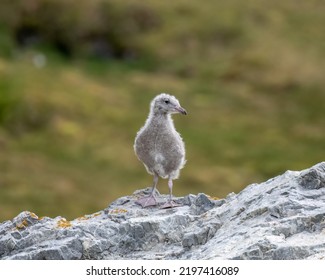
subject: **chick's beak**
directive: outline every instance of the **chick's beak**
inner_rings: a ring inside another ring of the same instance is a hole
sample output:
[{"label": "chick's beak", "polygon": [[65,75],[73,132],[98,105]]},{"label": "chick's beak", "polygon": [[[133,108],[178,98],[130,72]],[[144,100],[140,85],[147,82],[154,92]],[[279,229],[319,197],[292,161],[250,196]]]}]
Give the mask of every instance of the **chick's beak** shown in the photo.
[{"label": "chick's beak", "polygon": [[187,115],[187,112],[184,108],[180,107],[175,107],[175,110],[180,113],[184,115]]}]

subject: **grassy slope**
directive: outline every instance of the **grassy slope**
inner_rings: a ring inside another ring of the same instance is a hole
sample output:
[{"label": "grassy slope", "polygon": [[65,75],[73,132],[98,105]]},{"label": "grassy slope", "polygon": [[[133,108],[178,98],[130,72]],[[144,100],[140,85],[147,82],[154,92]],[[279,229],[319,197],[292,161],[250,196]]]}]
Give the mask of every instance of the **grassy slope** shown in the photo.
[{"label": "grassy slope", "polygon": [[[40,215],[75,217],[101,209],[114,199],[150,185],[151,179],[134,155],[132,146],[135,133],[143,124],[148,112],[148,103],[155,94],[163,91],[174,93],[189,112],[189,116],[174,116],[175,122],[186,143],[188,162],[174,188],[176,195],[185,195],[190,192],[202,192],[221,197],[232,191],[237,192],[250,183],[261,181],[289,169],[303,169],[324,159],[324,106],[325,102],[324,59],[324,5],[320,6],[321,1],[311,1],[297,5],[295,1],[275,1],[272,5],[265,1],[227,1],[221,2],[209,1],[203,6],[194,1],[175,1],[168,5],[158,1],[148,1],[148,5],[161,12],[162,23],[158,32],[150,32],[140,36],[143,51],[155,57],[155,64],[143,58],[138,63],[106,61],[102,62],[85,59],[65,61],[47,52],[47,66],[41,69],[34,67],[32,61],[35,51],[25,51],[8,59],[0,58],[0,88],[3,95],[14,99],[8,118],[0,129],[0,220],[9,218],[26,208]],[[166,182],[161,181],[159,190],[167,194]]]}]

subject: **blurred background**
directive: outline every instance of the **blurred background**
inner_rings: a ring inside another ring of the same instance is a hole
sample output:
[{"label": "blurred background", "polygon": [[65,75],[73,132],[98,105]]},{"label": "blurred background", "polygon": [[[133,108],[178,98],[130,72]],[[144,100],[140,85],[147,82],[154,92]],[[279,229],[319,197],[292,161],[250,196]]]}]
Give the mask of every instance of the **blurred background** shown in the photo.
[{"label": "blurred background", "polygon": [[[146,119],[151,99],[160,92],[167,92],[175,95],[189,112],[189,116],[174,115],[174,121],[186,144],[188,162],[174,186],[174,194],[178,196],[201,192],[221,198],[232,192],[238,192],[250,183],[260,182],[289,170],[301,170],[324,160],[325,141],[325,5],[323,0],[298,1],[294,0],[243,0],[219,1],[176,0],[170,1],[150,0],[146,1],[126,0],[1,0],[0,9],[0,221],[14,217],[21,211],[30,210],[41,216],[63,216],[70,219],[100,210],[118,197],[132,194],[136,190],[150,186],[153,180],[133,153],[134,136]],[[168,193],[167,182],[160,180],[159,187],[160,193]]]}]

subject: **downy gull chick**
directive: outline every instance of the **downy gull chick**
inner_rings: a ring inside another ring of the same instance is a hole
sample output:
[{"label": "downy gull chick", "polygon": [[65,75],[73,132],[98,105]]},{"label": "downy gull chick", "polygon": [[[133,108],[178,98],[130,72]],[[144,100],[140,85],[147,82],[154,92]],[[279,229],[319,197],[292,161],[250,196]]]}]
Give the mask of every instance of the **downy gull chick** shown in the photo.
[{"label": "downy gull chick", "polygon": [[155,194],[159,176],[163,178],[168,178],[169,196],[169,200],[161,208],[166,208],[178,206],[172,199],[172,194],[173,180],[179,178],[180,169],[185,165],[185,148],[183,140],[175,128],[170,114],[179,113],[185,115],[187,114],[186,110],[180,106],[179,102],[175,97],[165,93],[162,93],[153,99],[150,106],[150,112],[145,124],[138,132],[135,139],[134,148],[136,154],[138,158],[144,165],[148,173],[154,176],[153,185],[151,194],[138,200],[137,203],[144,207],[152,206],[157,204]]}]

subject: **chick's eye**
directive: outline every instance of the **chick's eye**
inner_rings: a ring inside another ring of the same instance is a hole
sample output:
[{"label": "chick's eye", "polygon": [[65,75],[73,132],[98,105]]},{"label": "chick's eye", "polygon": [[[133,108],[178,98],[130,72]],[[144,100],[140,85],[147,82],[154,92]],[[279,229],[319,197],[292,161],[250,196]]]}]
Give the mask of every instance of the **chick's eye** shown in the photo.
[{"label": "chick's eye", "polygon": [[169,104],[170,102],[167,98],[165,101],[164,99],[165,104]]}]

